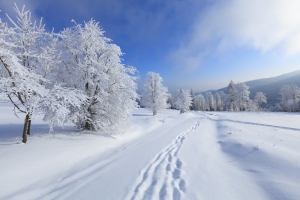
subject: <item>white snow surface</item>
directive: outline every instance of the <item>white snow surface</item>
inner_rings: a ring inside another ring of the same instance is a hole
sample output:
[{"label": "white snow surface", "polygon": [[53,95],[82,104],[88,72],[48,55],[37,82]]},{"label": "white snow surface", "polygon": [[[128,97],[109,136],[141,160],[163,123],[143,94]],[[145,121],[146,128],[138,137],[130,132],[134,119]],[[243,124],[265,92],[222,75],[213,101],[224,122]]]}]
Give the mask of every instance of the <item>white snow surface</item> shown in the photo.
[{"label": "white snow surface", "polygon": [[152,116],[152,112],[145,109],[136,109],[133,114],[131,127],[122,134],[114,135],[90,132],[78,132],[69,123],[63,128],[54,128],[54,132],[49,134],[49,127],[38,117],[32,121],[32,133],[28,138],[27,144],[21,144],[23,116],[15,117],[11,106],[0,104],[0,199],[97,199],[106,200],[172,199],[177,200],[184,199],[191,200],[228,199],[232,200],[249,199],[300,199],[300,113],[196,112],[192,112],[181,114],[177,111],[171,110],[161,110],[156,116]]}]

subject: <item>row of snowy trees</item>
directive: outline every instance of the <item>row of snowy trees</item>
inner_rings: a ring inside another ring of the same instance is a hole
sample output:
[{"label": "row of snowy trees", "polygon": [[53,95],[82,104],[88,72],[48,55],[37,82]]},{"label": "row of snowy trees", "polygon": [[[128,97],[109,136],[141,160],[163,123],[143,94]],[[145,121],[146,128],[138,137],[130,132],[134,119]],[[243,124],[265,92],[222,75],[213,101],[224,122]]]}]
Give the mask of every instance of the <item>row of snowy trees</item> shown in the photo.
[{"label": "row of snowy trees", "polygon": [[257,92],[253,101],[249,97],[250,93],[249,91],[249,87],[243,83],[239,83],[235,84],[232,80],[227,87],[228,95],[222,91],[216,92],[214,94],[210,92],[206,92],[205,95],[199,94],[195,96],[192,90],[190,91],[181,89],[174,95],[168,94],[167,88],[162,85],[162,79],[159,74],[150,71],[147,75],[146,82],[144,86],[144,90],[141,99],[141,105],[153,111],[153,115],[156,115],[158,110],[171,107],[172,109],[176,109],[183,113],[191,110],[214,111],[256,111],[261,110],[261,106],[263,103],[267,103],[267,99],[262,92]]},{"label": "row of snowy trees", "polygon": [[122,53],[119,47],[106,38],[98,23],[92,20],[81,25],[74,22],[74,26],[66,29],[59,33],[47,32],[44,23],[32,21],[30,12],[15,6],[17,17],[15,21],[8,16],[8,22],[4,22],[0,18],[0,94],[4,94],[14,106],[16,115],[20,112],[25,114],[25,118],[22,141],[26,143],[28,134],[30,134],[31,118],[36,114],[44,114],[44,120],[49,123],[51,130],[54,124],[62,125],[67,119],[73,121],[80,129],[95,130],[117,131],[122,129],[127,125],[133,108],[137,106],[136,101],[138,97],[135,79],[132,75],[137,71],[132,67],[125,67],[121,62]]},{"label": "row of snowy trees", "polygon": [[266,108],[262,109],[262,105],[267,103],[267,97],[261,92],[257,92],[253,100],[249,98],[250,93],[249,88],[245,83],[235,83],[231,80],[227,88],[227,94],[222,91],[218,91],[214,93],[210,92],[203,94],[194,95],[195,92],[181,89],[174,95],[169,94],[167,88],[162,85],[162,79],[159,74],[150,71],[147,75],[146,82],[144,86],[144,90],[141,97],[141,106],[148,108],[153,111],[153,115],[156,115],[158,110],[168,108],[180,110],[181,114],[189,110],[210,111],[268,111],[266,110],[274,111],[282,111],[291,112],[300,111],[300,88],[294,85],[285,85],[280,89],[279,93],[281,96],[281,103],[276,105],[268,109]]},{"label": "row of snowy trees", "polygon": [[[199,94],[195,96],[192,90],[187,94],[191,99],[191,103],[190,110],[213,111],[256,111],[261,110],[261,106],[263,103],[267,103],[267,99],[263,93],[261,92],[256,93],[255,97],[252,101],[249,97],[250,93],[249,91],[249,87],[243,83],[239,83],[235,84],[232,80],[227,87],[228,94],[222,91],[218,91],[214,93],[210,92],[206,92],[205,94]],[[176,102],[176,96],[169,96],[169,101],[171,105],[171,108],[177,109]]]},{"label": "row of snowy trees", "polygon": [[[281,95],[280,102],[273,106],[269,108],[262,108],[262,105],[267,105],[267,99],[264,93],[260,92],[257,92],[253,99],[248,98],[250,94],[249,87],[243,83],[239,83],[235,84],[232,80],[227,87],[227,94],[222,91],[218,91],[214,93],[206,92],[204,95],[200,94],[193,97],[193,104],[192,108],[195,110],[212,111],[273,111],[296,112],[300,112],[300,88],[295,85],[285,85],[280,89],[279,94]],[[191,96],[193,96],[193,92],[191,90]]]},{"label": "row of snowy trees", "polygon": [[227,94],[222,91],[218,91],[214,93],[210,92],[203,94],[194,95],[194,92],[181,89],[174,95],[168,94],[167,88],[162,85],[162,78],[157,74],[150,71],[147,75],[146,83],[144,87],[144,91],[142,97],[141,106],[152,109],[154,116],[158,110],[171,107],[169,108],[180,110],[181,114],[190,110],[213,111],[268,111],[300,112],[300,88],[295,85],[285,85],[280,89],[279,94],[281,95],[280,102],[270,108],[266,109],[267,99],[263,92],[257,92],[253,99],[248,98],[250,94],[249,87],[243,83],[238,83],[230,82],[227,88]]},{"label": "row of snowy trees", "polygon": [[[181,89],[174,95],[169,94],[167,88],[162,85],[162,79],[159,74],[152,72],[148,72],[141,100],[141,105],[153,111],[153,115],[156,115],[158,110],[168,108],[176,109],[183,113],[189,110],[212,111],[256,111],[269,110],[266,108],[262,109],[262,105],[267,103],[267,97],[261,92],[257,92],[253,100],[249,98],[250,93],[249,88],[245,83],[235,83],[231,80],[227,88],[227,94],[222,91],[218,91],[214,93],[210,92],[203,94],[194,95],[195,92]],[[291,112],[300,111],[300,88],[294,85],[286,85],[281,88],[279,93],[281,96],[281,103],[269,109],[271,111],[284,111]]]}]

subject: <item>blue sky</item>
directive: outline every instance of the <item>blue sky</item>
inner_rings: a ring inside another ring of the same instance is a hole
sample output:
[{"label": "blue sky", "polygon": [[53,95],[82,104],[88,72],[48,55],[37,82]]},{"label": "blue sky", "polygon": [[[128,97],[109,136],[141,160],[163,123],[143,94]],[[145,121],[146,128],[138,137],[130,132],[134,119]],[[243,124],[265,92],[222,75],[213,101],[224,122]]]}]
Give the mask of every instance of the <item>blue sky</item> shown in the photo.
[{"label": "blue sky", "polygon": [[53,28],[57,32],[73,25],[71,21],[73,18],[79,24],[92,18],[100,23],[105,32],[105,36],[113,40],[115,44],[119,45],[124,53],[124,64],[135,66],[139,72],[139,87],[142,87],[146,73],[151,70],[158,73],[164,78],[164,84],[168,87],[170,92],[174,92],[181,87],[188,89],[192,88],[196,92],[224,87],[232,80],[236,82],[241,82],[249,80],[274,76],[300,69],[300,15],[299,10],[300,0],[147,0],[59,0],[0,0],[1,18],[5,21],[7,13],[14,18],[13,1],[20,7],[25,5],[37,20],[42,16],[48,30]]}]

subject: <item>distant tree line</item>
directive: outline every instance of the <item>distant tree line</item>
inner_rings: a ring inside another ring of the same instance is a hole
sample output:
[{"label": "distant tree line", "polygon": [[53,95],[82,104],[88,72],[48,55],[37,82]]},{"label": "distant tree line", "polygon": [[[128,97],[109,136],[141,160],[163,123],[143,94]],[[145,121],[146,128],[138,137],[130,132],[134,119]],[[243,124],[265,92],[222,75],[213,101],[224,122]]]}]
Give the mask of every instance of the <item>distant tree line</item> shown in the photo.
[{"label": "distant tree line", "polygon": [[[190,96],[192,99],[190,110],[203,111],[262,111],[261,105],[267,103],[267,99],[263,93],[258,92],[252,101],[249,97],[250,93],[249,91],[249,87],[243,83],[234,83],[232,80],[227,87],[228,94],[222,91],[218,91],[213,93],[211,92],[207,92],[203,94],[194,95],[194,93],[191,89]],[[175,101],[176,95],[174,96],[169,96],[169,100],[171,107],[176,109]]]},{"label": "distant tree line", "polygon": [[264,93],[260,92],[256,93],[253,99],[250,99],[249,94],[250,96],[249,87],[243,83],[234,83],[232,80],[227,87],[227,93],[221,91],[213,92],[207,92],[204,94],[195,95],[193,90],[187,91],[189,90],[179,89],[175,95],[169,94],[167,88],[162,85],[162,79],[159,74],[152,72],[148,72],[143,94],[141,96],[141,106],[144,107],[149,108],[153,111],[153,115],[156,115],[157,111],[161,109],[168,108],[179,110],[181,114],[190,110],[201,111],[232,111],[236,112],[245,111],[273,111],[296,112],[300,112],[300,88],[294,85],[285,85],[280,89],[279,94],[281,95],[280,102],[273,106],[267,108],[267,99]]}]

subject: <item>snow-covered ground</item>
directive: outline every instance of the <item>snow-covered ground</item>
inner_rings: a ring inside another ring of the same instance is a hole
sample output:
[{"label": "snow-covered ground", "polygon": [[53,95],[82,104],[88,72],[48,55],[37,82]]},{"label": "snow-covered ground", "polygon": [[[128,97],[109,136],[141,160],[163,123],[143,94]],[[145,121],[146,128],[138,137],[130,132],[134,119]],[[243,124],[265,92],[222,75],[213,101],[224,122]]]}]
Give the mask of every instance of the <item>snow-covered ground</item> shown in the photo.
[{"label": "snow-covered ground", "polygon": [[135,200],[142,199],[186,199],[190,200],[195,199],[300,199],[300,115],[296,113],[251,113],[243,112],[239,113],[221,112],[192,112],[184,114],[171,110],[163,110],[156,116],[152,116],[150,111],[143,109],[136,109],[133,115],[131,127],[123,134],[110,136],[106,134],[86,132],[77,132],[72,126],[66,125],[64,129],[56,127],[54,133],[48,133],[49,127],[38,118],[33,121],[32,132],[27,144],[21,144],[21,134],[23,126],[23,118],[19,119],[13,115],[12,108],[1,104],[0,112],[0,199],[95,199],[108,200],[121,199]]}]

